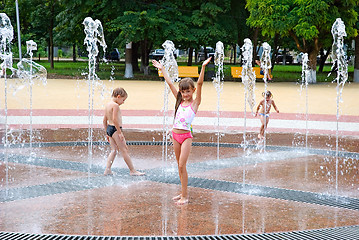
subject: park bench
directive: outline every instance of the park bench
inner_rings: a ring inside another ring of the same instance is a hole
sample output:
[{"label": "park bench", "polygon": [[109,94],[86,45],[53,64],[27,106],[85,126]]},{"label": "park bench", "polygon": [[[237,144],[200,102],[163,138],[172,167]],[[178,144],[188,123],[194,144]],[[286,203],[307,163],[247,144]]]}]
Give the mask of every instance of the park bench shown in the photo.
[{"label": "park bench", "polygon": [[[242,76],[242,67],[231,67],[231,74],[233,78],[241,78]],[[264,78],[264,74],[263,76],[260,72],[260,67],[254,67],[252,68],[254,71],[257,79],[258,78]],[[271,79],[273,76],[271,74],[271,69],[269,69],[269,74]]]},{"label": "park bench", "polygon": [[[190,77],[197,78],[199,77],[198,68],[197,66],[178,66],[178,70],[179,76],[177,76],[182,78],[186,77]],[[159,77],[163,77],[163,75],[161,71],[159,69],[158,72]]]}]

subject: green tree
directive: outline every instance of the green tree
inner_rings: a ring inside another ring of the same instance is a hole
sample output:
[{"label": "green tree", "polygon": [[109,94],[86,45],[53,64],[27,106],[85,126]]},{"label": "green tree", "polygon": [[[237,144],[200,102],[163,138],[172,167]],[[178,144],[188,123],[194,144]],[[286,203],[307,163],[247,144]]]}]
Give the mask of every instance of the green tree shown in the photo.
[{"label": "green tree", "polygon": [[[359,82],[359,34],[357,34],[355,38],[355,53],[354,70],[354,80],[355,82]],[[359,30],[359,22],[357,19],[355,26],[356,29]],[[359,15],[359,6],[357,6],[356,5],[355,10]]]},{"label": "green tree", "polygon": [[263,35],[274,37],[276,33],[282,37],[289,36],[294,40],[298,50],[308,54],[309,58],[309,65],[312,70],[312,82],[316,82],[316,59],[320,49],[324,46],[325,40],[331,37],[331,28],[336,19],[340,17],[346,25],[346,30],[349,37],[356,33],[354,26],[357,16],[354,7],[358,5],[358,0],[314,0],[310,1],[304,0],[247,0],[247,5],[250,15],[247,21],[252,27],[260,27]]}]

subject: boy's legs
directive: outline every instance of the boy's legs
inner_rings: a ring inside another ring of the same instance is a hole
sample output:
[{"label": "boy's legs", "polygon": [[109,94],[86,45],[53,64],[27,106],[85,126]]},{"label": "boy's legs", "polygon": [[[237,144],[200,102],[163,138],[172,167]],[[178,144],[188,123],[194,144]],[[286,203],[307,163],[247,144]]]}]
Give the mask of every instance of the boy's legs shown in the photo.
[{"label": "boy's legs", "polygon": [[111,151],[107,159],[106,169],[104,173],[104,175],[112,175],[111,167],[116,156],[117,152],[117,146],[113,138],[111,137],[109,137],[110,147],[111,145]]},{"label": "boy's legs", "polygon": [[117,132],[115,132],[112,137],[114,140],[117,146],[123,157],[125,162],[129,169],[131,175],[144,175],[144,173],[141,173],[137,171],[134,167],[130,157],[128,153],[128,148],[125,139],[121,140]]}]

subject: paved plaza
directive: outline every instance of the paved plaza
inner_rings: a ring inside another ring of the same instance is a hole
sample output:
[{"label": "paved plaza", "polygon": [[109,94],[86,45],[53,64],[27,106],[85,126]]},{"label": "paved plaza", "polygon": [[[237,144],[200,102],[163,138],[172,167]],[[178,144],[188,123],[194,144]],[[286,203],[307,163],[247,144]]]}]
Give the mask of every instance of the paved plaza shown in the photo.
[{"label": "paved plaza", "polygon": [[[93,112],[93,128],[102,128],[103,104],[110,100],[111,90],[116,87],[124,87],[130,96],[122,107],[124,128],[154,130],[162,129],[164,121],[164,83],[159,81],[138,81],[134,80],[120,81],[100,81],[100,87],[95,88],[94,102],[89,101],[89,86],[85,80],[56,79],[48,79],[47,85],[34,85],[32,96],[32,124],[34,128],[88,128],[89,105]],[[294,83],[278,83],[274,82],[268,84],[267,88],[272,92],[280,113],[272,112],[267,132],[286,132],[299,133],[328,134],[335,135],[337,128],[337,92],[336,85],[331,83],[324,83],[308,85],[308,92],[299,85]],[[246,131],[253,132],[257,131],[260,125],[259,117],[255,119],[248,104],[245,109],[244,86],[239,82],[225,82],[218,102],[217,94],[212,82],[204,82],[202,102],[193,126],[196,131],[217,131],[218,127],[224,132],[233,131],[241,132]],[[339,115],[338,128],[340,135],[351,136],[359,136],[359,108],[356,99],[359,89],[359,83],[351,83],[345,85],[339,104]],[[8,86],[7,104],[8,108],[8,122],[11,128],[27,128],[30,122],[30,94],[26,87],[14,93]],[[257,104],[262,98],[261,93],[265,90],[264,82],[257,82],[255,90]],[[169,94],[168,110],[172,112],[174,104],[174,98]],[[5,97],[1,94],[0,101],[4,107]],[[7,84],[11,86],[14,80],[9,79]],[[217,112],[219,103],[219,121]],[[167,115],[172,116],[171,112]]]},{"label": "paved plaza", "polygon": [[[66,235],[74,235],[73,239],[107,239],[100,236],[161,236],[161,240],[169,236],[219,236],[234,239],[357,239],[359,235],[359,176],[358,171],[359,149],[359,108],[356,104],[356,96],[359,91],[359,84],[352,83],[345,86],[343,93],[338,124],[339,153],[336,149],[337,109],[335,84],[317,84],[308,86],[308,95],[295,83],[273,83],[267,84],[281,113],[271,113],[265,149],[256,139],[260,122],[258,118],[254,118],[248,106],[245,113],[243,84],[239,82],[225,82],[220,97],[218,115],[217,108],[217,94],[211,82],[205,82],[200,110],[193,125],[194,131],[194,143],[187,167],[189,175],[189,205],[179,207],[170,199],[178,193],[180,186],[176,163],[171,143],[165,148],[162,131],[164,119],[164,82],[154,81],[104,81],[96,91],[93,106],[93,120],[89,113],[89,96],[87,82],[67,79],[49,79],[46,86],[33,85],[32,99],[25,87],[14,94],[8,89],[7,102],[10,148],[0,148],[0,239],[66,239]],[[124,86],[129,96],[122,108],[124,132],[135,167],[147,173],[142,177],[131,177],[121,157],[117,157],[113,166],[114,176],[103,176],[109,148],[101,128],[103,104],[110,99],[111,89]],[[259,81],[255,91],[257,103],[261,100],[264,84]],[[30,114],[32,114],[33,142],[30,147],[28,134]],[[87,141],[89,121],[93,121],[93,140],[91,144]],[[170,95],[168,117],[171,122],[174,102]],[[243,145],[243,134],[246,130],[247,145]],[[308,130],[307,137],[309,148],[305,148],[305,134]],[[1,95],[0,100],[3,105],[5,98]],[[218,130],[221,134],[218,146]]]}]

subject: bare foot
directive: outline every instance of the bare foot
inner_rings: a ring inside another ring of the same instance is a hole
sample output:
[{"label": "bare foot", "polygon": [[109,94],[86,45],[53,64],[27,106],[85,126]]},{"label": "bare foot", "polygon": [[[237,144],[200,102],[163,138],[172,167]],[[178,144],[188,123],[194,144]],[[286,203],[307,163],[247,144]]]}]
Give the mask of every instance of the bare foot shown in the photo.
[{"label": "bare foot", "polygon": [[261,139],[262,138],[260,133],[259,135],[258,133],[258,138]]},{"label": "bare foot", "polygon": [[182,195],[183,194],[180,194],[172,198],[173,201],[177,201],[181,199]]},{"label": "bare foot", "polygon": [[176,202],[176,205],[184,205],[188,204],[188,198],[185,198],[181,197],[181,199]]},{"label": "bare foot", "polygon": [[112,176],[113,174],[111,170],[107,170],[107,168],[104,173],[104,176]]},{"label": "bare foot", "polygon": [[136,170],[137,171],[131,172],[130,171],[130,175],[133,176],[142,176],[146,174],[142,172],[140,172]]}]

